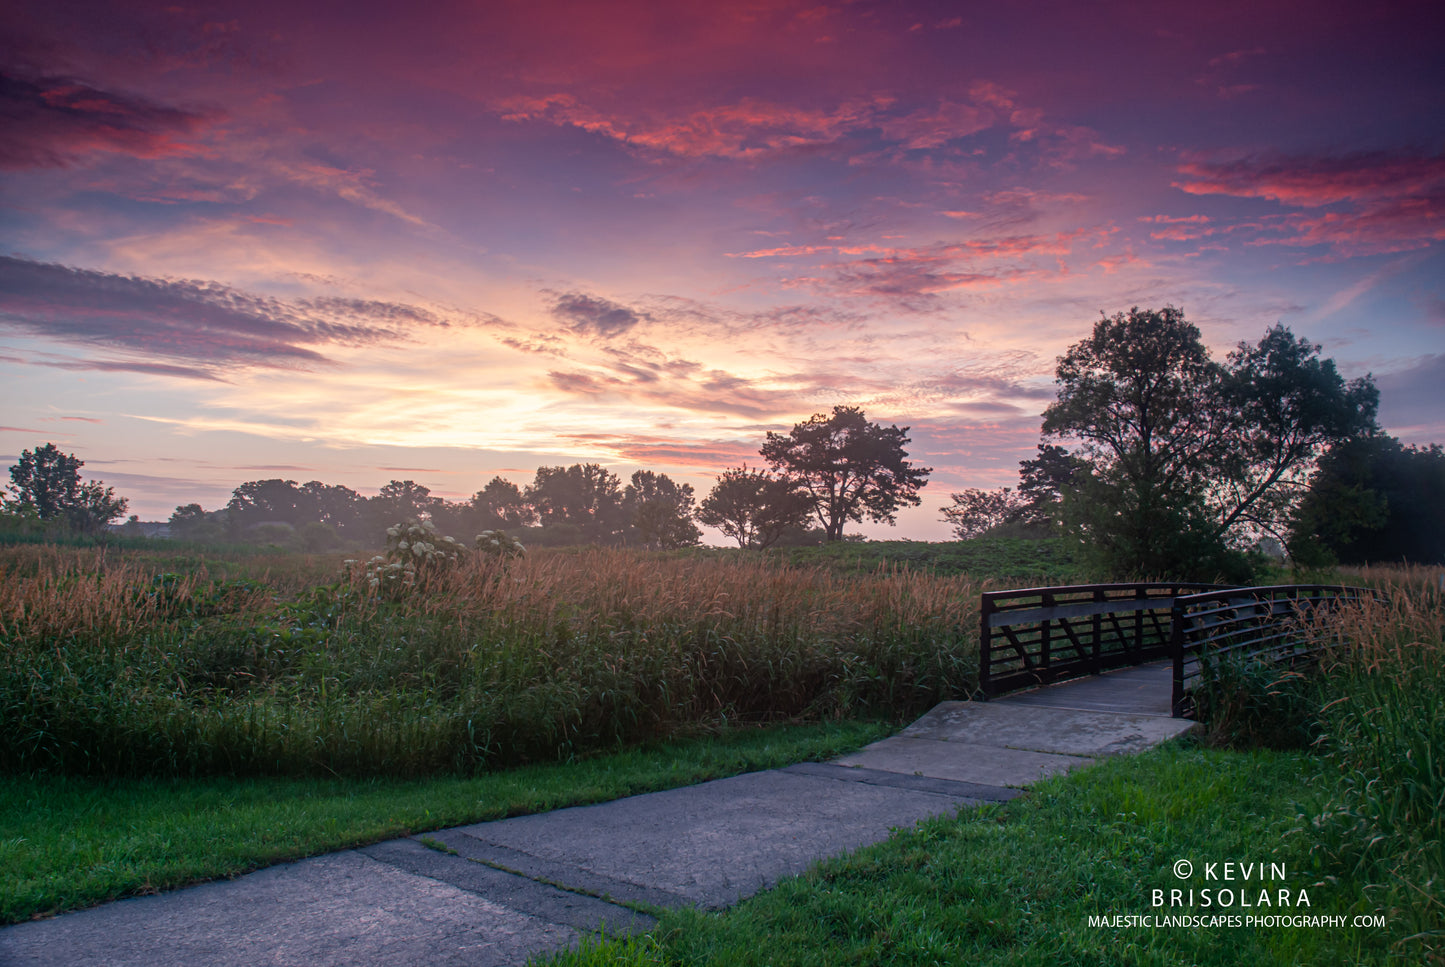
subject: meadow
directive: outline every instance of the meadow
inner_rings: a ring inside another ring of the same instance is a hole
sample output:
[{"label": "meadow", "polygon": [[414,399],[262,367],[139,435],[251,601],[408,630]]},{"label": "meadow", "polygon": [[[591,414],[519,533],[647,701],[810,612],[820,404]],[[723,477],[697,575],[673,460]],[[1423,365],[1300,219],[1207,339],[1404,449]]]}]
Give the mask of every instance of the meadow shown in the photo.
[{"label": "meadow", "polygon": [[509,560],[474,554],[404,594],[371,594],[359,569],[334,557],[262,557],[182,562],[157,553],[35,546],[10,547],[0,578],[0,769],[102,776],[179,775],[434,775],[561,759],[647,740],[706,733],[730,726],[861,717],[903,718],[972,688],[976,673],[975,603],[981,584],[971,577],[896,568],[858,575],[737,554],[676,556],[597,548],[537,553]]},{"label": "meadow", "polygon": [[[592,801],[840,753],[884,735],[941,700],[970,694],[976,683],[978,593],[989,588],[1066,582],[1081,577],[1055,543],[1002,541],[986,546],[884,543],[763,554],[704,549],[667,553],[595,548],[544,550],[511,559],[475,554],[385,594],[370,590],[364,566],[338,556],[189,548],[157,542],[82,547],[16,543],[0,550],[0,820],[0,922],[27,918],[405,833]],[[1321,622],[1313,632],[1336,645],[1309,674],[1248,666],[1214,679],[1206,739],[1051,782],[1015,802],[932,823],[718,914],[671,913],[651,937],[589,945],[576,963],[887,962],[1313,962],[1319,955],[1359,962],[1440,958],[1445,832],[1445,603],[1433,571],[1376,568],[1340,577],[1386,589],[1390,599]],[[1051,928],[1154,881],[1169,850],[1140,851],[1167,828],[1172,850],[1203,849],[1226,832],[1310,870],[1335,909],[1388,914],[1390,929],[1372,939],[1303,941],[1297,931],[1212,943],[1157,935],[1131,940],[1122,959],[1099,931]],[[1130,850],[1103,856],[1087,844],[1104,833]]]}]

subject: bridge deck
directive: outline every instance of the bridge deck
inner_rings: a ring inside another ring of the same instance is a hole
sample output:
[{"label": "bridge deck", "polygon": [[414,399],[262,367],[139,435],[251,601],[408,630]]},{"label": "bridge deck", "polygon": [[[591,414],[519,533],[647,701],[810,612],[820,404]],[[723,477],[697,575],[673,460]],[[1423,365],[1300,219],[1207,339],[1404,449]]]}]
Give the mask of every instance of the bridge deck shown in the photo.
[{"label": "bridge deck", "polygon": [[1079,710],[1167,716],[1172,716],[1172,661],[1161,661],[1111,671],[1097,676],[1075,679],[997,698],[993,702]]}]

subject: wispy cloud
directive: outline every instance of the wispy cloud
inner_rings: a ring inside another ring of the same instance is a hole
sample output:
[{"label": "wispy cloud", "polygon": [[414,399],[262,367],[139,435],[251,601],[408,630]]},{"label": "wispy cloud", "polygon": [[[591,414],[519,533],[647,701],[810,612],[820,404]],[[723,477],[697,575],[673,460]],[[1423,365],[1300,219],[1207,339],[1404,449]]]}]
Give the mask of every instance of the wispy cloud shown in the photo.
[{"label": "wispy cloud", "polygon": [[[228,367],[307,369],[330,363],[323,350],[329,346],[355,346],[409,340],[418,329],[446,326],[450,321],[431,309],[400,303],[338,297],[284,300],[247,293],[217,282],[139,277],[0,256],[0,327],[106,352],[108,358],[35,362],[66,369],[124,370],[199,379],[220,379]],[[184,365],[151,361],[157,358],[187,361]],[[114,359],[116,350],[127,355]]]},{"label": "wispy cloud", "polygon": [[629,307],[606,299],[577,292],[556,294],[551,310],[552,316],[575,332],[606,338],[624,333],[645,319],[644,315]]}]

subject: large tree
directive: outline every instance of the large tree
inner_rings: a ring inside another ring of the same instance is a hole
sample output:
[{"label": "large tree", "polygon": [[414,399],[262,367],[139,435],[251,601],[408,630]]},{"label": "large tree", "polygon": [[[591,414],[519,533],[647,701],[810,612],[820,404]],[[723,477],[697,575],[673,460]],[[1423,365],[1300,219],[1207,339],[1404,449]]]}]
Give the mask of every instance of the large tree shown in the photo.
[{"label": "large tree", "polygon": [[698,522],[721,531],[724,535],[737,541],[740,547],[769,547],[790,530],[803,527],[811,513],[811,502],[794,481],[759,470],[750,470],[745,466],[724,471],[712,489],[699,505],[696,515]]},{"label": "large tree", "polygon": [[1393,437],[1381,432],[1336,446],[1318,460],[1318,467],[1297,510],[1289,543],[1290,557],[1305,565],[1407,562],[1430,565],[1445,564],[1445,467],[1445,451],[1438,445],[1409,448]]},{"label": "large tree", "polygon": [[1278,533],[1300,479],[1325,446],[1364,433],[1373,423],[1376,395],[1369,378],[1346,383],[1330,361],[1317,359],[1319,349],[1277,325],[1255,346],[1241,343],[1223,366],[1210,358],[1199,331],[1174,307],[1157,310],[1137,309],[1100,319],[1089,338],[1071,347],[1057,365],[1058,399],[1044,412],[1044,436],[1076,441],[1088,468],[1069,490],[1070,524],[1115,573],[1160,576],[1230,576],[1229,545],[1239,545],[1263,532]]},{"label": "large tree", "polygon": [[526,502],[520,488],[514,482],[495,475],[483,488],[471,497],[471,504],[478,514],[484,529],[513,528],[530,525],[538,519],[536,513]]},{"label": "large tree", "polygon": [[622,495],[623,512],[630,526],[629,538],[648,548],[667,549],[696,545],[702,534],[692,519],[695,501],[693,487],[687,483],[678,484],[666,475],[644,470],[634,472]]},{"label": "large tree", "polygon": [[832,415],[820,414],[794,426],[788,435],[769,432],[760,453],[775,470],[807,493],[814,514],[830,542],[840,540],[846,522],[867,520],[896,523],[895,511],[903,505],[916,506],[922,502],[918,495],[932,469],[913,466],[906,459],[907,428],[885,427],[868,421],[860,408],[840,405],[834,407]]},{"label": "large tree", "polygon": [[294,480],[272,479],[245,482],[235,488],[226,508],[230,524],[237,535],[262,524],[281,523],[297,528],[313,517],[307,512],[310,501]]},{"label": "large tree", "polygon": [[525,500],[536,512],[543,527],[574,527],[581,540],[591,543],[613,543],[618,539],[625,525],[620,479],[599,464],[575,464],[568,467],[538,467],[532,484],[526,489]]},{"label": "large tree", "polygon": [[63,453],[51,442],[32,450],[23,451],[17,464],[10,468],[14,503],[22,509],[33,511],[42,521],[62,520],[73,529],[88,533],[98,531],[125,513],[128,500],[114,495],[113,488],[104,486],[102,481],[81,481],[80,469],[85,463],[73,455]]},{"label": "large tree", "polygon": [[975,538],[1004,525],[1020,521],[1029,508],[1029,502],[1017,492],[1006,487],[996,490],[984,490],[976,488],[969,488],[957,493],[951,493],[952,506],[942,508],[942,519],[953,527],[957,539],[964,540]]}]

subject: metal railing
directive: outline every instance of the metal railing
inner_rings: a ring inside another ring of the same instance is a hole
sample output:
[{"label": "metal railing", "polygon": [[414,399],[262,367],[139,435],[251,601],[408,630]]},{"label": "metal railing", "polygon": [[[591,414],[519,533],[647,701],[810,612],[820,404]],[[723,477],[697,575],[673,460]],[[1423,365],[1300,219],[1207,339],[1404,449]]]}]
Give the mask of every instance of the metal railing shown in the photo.
[{"label": "metal railing", "polygon": [[1314,655],[1328,644],[1319,635],[1309,634],[1311,619],[1322,611],[1367,598],[1383,598],[1382,593],[1358,587],[1317,585],[1291,585],[1214,590],[1175,598],[1169,620],[1172,638],[1168,649],[1174,660],[1172,706],[1175,717],[1185,716],[1191,709],[1190,690],[1198,681],[1205,661],[1226,657],[1289,664]]},{"label": "metal railing", "polygon": [[986,698],[1063,679],[1170,657],[1172,634],[1170,617],[1178,597],[1222,588],[1215,584],[1153,582],[1083,585],[986,592],[981,597],[979,687]]}]

